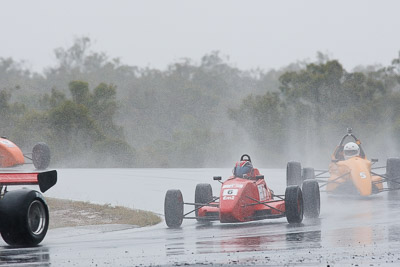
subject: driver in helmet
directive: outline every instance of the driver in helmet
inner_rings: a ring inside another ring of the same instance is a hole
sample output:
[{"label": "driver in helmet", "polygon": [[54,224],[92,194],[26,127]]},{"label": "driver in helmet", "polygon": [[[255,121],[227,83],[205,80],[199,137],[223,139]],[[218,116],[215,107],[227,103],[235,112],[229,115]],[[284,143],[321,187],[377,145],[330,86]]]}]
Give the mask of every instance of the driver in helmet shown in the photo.
[{"label": "driver in helmet", "polygon": [[353,142],[350,142],[345,145],[343,150],[344,154],[344,156],[345,160],[346,160],[353,157],[361,155],[360,154],[360,148],[357,144]]},{"label": "driver in helmet", "polygon": [[234,168],[233,170],[233,174],[235,177],[246,178],[256,178],[256,176],[260,175],[260,173],[258,169],[253,167],[253,166],[250,160],[243,160],[236,163]]}]

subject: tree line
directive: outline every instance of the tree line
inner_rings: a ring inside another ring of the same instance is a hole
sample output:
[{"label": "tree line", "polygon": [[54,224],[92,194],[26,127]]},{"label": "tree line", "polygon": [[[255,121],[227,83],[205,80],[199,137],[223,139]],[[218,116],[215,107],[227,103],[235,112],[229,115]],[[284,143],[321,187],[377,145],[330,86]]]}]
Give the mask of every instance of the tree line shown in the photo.
[{"label": "tree line", "polygon": [[3,136],[7,136],[24,149],[29,149],[35,142],[44,141],[51,147],[54,166],[71,167],[228,167],[244,153],[250,153],[258,165],[268,167],[284,167],[287,160],[298,160],[310,165],[324,163],[347,128],[351,126],[364,143],[367,154],[369,150],[377,156],[390,156],[382,153],[400,154],[397,141],[400,136],[400,56],[394,59],[390,66],[361,66],[351,72],[346,71],[338,60],[332,60],[320,54],[315,62],[297,62],[278,70],[241,70],[230,64],[228,59],[215,51],[203,56],[199,63],[187,58],[173,63],[163,70],[124,65],[119,59],[111,59],[104,53],[92,52],[89,38],[76,39],[72,47],[55,49],[56,64],[47,68],[41,73],[35,73],[24,67],[23,63],[0,57],[0,125]]}]

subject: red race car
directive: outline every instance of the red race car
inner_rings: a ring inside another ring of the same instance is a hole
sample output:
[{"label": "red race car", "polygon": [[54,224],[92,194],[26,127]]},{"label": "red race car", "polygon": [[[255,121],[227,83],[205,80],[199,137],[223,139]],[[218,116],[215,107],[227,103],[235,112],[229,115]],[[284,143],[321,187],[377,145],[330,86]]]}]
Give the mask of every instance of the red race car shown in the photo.
[{"label": "red race car", "polygon": [[25,162],[25,158],[31,160],[35,168],[40,170],[45,169],[49,166],[50,160],[50,150],[46,143],[41,142],[36,144],[32,149],[32,153],[28,153],[24,154],[19,147],[5,137],[0,137],[0,168],[13,167],[25,164],[28,162]]},{"label": "red race car", "polygon": [[[236,164],[232,176],[228,178],[225,182],[221,182],[221,177],[217,176],[213,178],[222,184],[219,197],[213,196],[212,189],[210,184],[197,184],[195,192],[195,199],[194,203],[184,203],[181,191],[175,189],[167,191],[165,198],[164,208],[165,220],[168,227],[175,228],[181,226],[183,219],[196,219],[199,221],[219,221],[222,223],[235,223],[274,218],[286,217],[289,223],[300,223],[303,219],[303,212],[306,217],[315,218],[319,216],[320,210],[320,196],[318,182],[314,180],[308,180],[303,183],[302,189],[296,185],[286,187],[285,195],[276,195],[267,185],[265,181],[264,176],[259,173],[258,169],[253,168],[251,160],[249,155],[244,154]],[[194,206],[194,209],[184,214],[184,204]],[[189,216],[194,213],[195,216]]]}]

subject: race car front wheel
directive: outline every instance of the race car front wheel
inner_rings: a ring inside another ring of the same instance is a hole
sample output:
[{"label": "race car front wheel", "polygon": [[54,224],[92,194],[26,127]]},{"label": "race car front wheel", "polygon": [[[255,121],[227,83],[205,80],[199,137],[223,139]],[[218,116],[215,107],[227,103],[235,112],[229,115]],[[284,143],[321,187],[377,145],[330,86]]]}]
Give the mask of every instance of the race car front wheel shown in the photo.
[{"label": "race car front wheel", "polygon": [[302,176],[301,163],[292,161],[287,163],[287,175],[286,173],[287,186],[296,185],[301,186],[301,185],[303,181]]},{"label": "race car front wheel", "polygon": [[34,165],[36,169],[41,170],[45,169],[49,166],[50,162],[50,150],[47,144],[43,142],[41,142],[36,144],[33,148],[32,153],[32,160]]},{"label": "race car front wheel", "polygon": [[313,168],[307,167],[309,168],[303,168],[302,173],[302,178],[303,178],[302,180],[304,181],[310,179],[315,179],[316,177],[315,178],[315,173],[314,168]]},{"label": "race car front wheel", "polygon": [[315,180],[305,180],[303,183],[302,187],[302,191],[304,206],[304,216],[308,218],[318,218],[320,213],[320,194],[319,185],[317,181]]},{"label": "race car front wheel", "polygon": [[176,228],[181,226],[183,219],[183,213],[184,209],[183,198],[181,191],[173,189],[174,190],[168,190],[165,197],[164,207],[164,211],[165,219],[167,226],[171,228]]},{"label": "race car front wheel", "polygon": [[[202,184],[197,184],[195,191],[195,203],[198,204],[205,204],[210,202],[213,198],[212,188],[210,184],[204,183],[200,183]],[[198,215],[198,208],[202,207],[202,205],[195,205],[196,209],[195,212],[196,218]],[[197,219],[198,221],[201,219]]]},{"label": "race car front wheel", "polygon": [[47,232],[49,223],[49,214],[48,207],[43,197],[39,192],[33,190],[21,189],[23,190],[8,191],[0,201],[1,225],[1,234],[5,242],[12,246],[34,246],[40,243],[44,238]]},{"label": "race car front wheel", "polygon": [[299,186],[289,186],[286,188],[285,195],[285,208],[287,221],[290,223],[301,223],[303,219],[303,201],[302,192]]},{"label": "race car front wheel", "polygon": [[400,159],[398,158],[388,158],[387,161],[386,169],[387,183],[389,189],[394,190],[400,189]]}]

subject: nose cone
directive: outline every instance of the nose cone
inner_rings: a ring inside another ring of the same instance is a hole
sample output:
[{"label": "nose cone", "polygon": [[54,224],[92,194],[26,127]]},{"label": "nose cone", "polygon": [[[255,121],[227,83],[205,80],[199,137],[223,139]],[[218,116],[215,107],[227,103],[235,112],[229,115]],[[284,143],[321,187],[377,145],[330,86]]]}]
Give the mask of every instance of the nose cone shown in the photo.
[{"label": "nose cone", "polygon": [[242,188],[234,188],[230,189],[226,188],[221,190],[220,203],[220,221],[223,222],[235,222],[240,221],[240,208],[241,210],[239,198],[241,194]]},{"label": "nose cone", "polygon": [[222,223],[237,222],[242,222],[250,220],[250,218],[253,212],[253,206],[249,206],[250,203],[255,203],[249,197],[254,198],[258,198],[255,194],[256,187],[254,183],[248,180],[238,178],[230,181],[224,184],[221,190],[220,197],[220,220]]},{"label": "nose cone", "polygon": [[349,159],[349,164],[352,166],[349,166],[351,170],[351,175],[354,186],[357,188],[361,196],[366,196],[371,195],[372,191],[372,179],[370,171],[370,162],[367,160],[361,158],[355,157],[351,159]]},{"label": "nose cone", "polygon": [[24,164],[24,157],[22,152],[18,146],[17,146],[12,142],[6,139],[2,138],[0,138],[0,167],[11,167],[17,165]]}]

